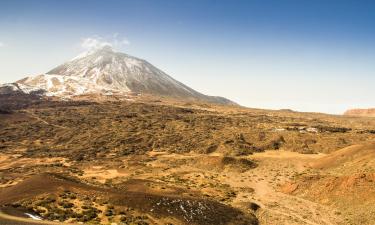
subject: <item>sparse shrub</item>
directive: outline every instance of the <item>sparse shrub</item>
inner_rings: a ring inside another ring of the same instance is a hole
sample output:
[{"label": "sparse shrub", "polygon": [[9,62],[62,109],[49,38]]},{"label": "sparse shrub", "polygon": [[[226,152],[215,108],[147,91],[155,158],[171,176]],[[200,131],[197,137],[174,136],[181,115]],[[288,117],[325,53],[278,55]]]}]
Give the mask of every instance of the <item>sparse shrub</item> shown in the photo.
[{"label": "sparse shrub", "polygon": [[259,205],[253,202],[252,201],[249,205],[249,208],[254,211],[256,211],[261,207]]}]

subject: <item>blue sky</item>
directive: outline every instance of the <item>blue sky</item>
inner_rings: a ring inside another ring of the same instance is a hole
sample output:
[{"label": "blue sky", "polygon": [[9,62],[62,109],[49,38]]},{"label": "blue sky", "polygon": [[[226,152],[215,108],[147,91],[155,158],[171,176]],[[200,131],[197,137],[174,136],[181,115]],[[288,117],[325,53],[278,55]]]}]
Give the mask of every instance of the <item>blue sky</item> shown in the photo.
[{"label": "blue sky", "polygon": [[27,76],[43,73],[82,52],[82,41],[88,38],[115,43],[118,50],[147,60],[180,81],[205,94],[225,96],[245,106],[270,109],[289,108],[302,111],[316,111],[332,113],[342,113],[345,109],[353,107],[375,107],[375,1],[356,0],[313,0],[250,0],[246,1],[234,0],[193,0],[189,1],[175,0],[100,1],[46,0],[21,1],[17,0],[1,0],[0,5],[0,82],[11,82]]}]

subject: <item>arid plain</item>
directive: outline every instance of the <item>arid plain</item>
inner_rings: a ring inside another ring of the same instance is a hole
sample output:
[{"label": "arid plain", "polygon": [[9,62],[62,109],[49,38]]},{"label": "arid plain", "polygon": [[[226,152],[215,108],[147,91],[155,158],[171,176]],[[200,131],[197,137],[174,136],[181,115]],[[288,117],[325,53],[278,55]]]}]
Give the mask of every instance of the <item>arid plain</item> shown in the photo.
[{"label": "arid plain", "polygon": [[[235,106],[222,106],[204,103],[178,101],[162,98],[134,97],[131,101],[111,98],[99,101],[88,96],[72,101],[59,101],[55,99],[19,94],[15,95],[2,95],[0,121],[0,202],[1,208],[0,223],[35,224],[54,222],[104,224],[371,224],[375,219],[375,165],[375,118],[325,115],[316,113],[302,113],[285,110],[276,111],[252,109]],[[44,221],[23,219],[31,215]]]}]

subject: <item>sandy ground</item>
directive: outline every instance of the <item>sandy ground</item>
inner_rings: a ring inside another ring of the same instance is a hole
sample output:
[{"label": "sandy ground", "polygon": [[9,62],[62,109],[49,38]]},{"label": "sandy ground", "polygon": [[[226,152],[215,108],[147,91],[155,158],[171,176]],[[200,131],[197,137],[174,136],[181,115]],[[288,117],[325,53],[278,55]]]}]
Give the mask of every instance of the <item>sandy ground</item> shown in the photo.
[{"label": "sandy ground", "polygon": [[[284,151],[269,151],[262,153],[256,153],[250,157],[258,162],[258,167],[243,174],[243,176],[249,178],[242,185],[254,188],[254,192],[253,199],[261,206],[261,210],[257,213],[261,224],[320,224],[341,224],[341,220],[335,216],[335,209],[330,208],[301,198],[281,193],[280,186],[291,179],[296,173],[308,173],[309,171],[307,164],[312,161],[325,156],[325,154],[314,154],[310,155]],[[237,185],[241,188],[241,183],[238,182],[238,178],[234,176],[228,176],[227,182],[233,185]],[[241,203],[241,195],[234,202]]]},{"label": "sandy ground", "polygon": [[[202,171],[197,168],[189,168],[189,166],[178,168],[173,168],[161,174],[175,173],[183,169],[190,174],[194,173],[198,174],[202,172],[202,176],[207,177],[214,176],[217,182],[228,185],[239,194],[229,203],[236,207],[246,210],[249,202],[254,202],[260,205],[261,209],[257,211],[257,216],[261,224],[278,224],[294,224],[298,225],[305,224],[313,225],[332,224],[342,224],[342,220],[336,216],[337,210],[323,205],[294,196],[288,194],[284,194],[280,187],[288,182],[295,176],[299,174],[307,174],[312,171],[307,165],[327,155],[325,154],[302,154],[294,152],[279,150],[273,150],[254,154],[248,158],[256,162],[258,166],[243,173],[239,173],[235,171],[227,171],[216,172]],[[196,155],[176,155],[157,153],[151,153],[151,155],[160,157],[158,159],[167,158],[173,158],[175,159],[200,157]],[[162,167],[159,161],[155,161],[154,166]],[[210,155],[213,156],[220,156],[219,152]],[[297,187],[290,186],[292,189]]]},{"label": "sandy ground", "polygon": [[[184,170],[190,174],[200,174],[204,177],[214,176],[217,182],[224,184],[228,184],[230,188],[238,193],[236,197],[230,204],[244,210],[248,210],[248,203],[254,202],[262,207],[257,212],[257,216],[261,224],[274,225],[287,224],[294,224],[298,225],[305,224],[313,225],[332,224],[342,224],[342,220],[335,215],[336,209],[332,208],[288,194],[284,194],[280,187],[289,181],[298,174],[309,174],[311,169],[307,165],[325,156],[327,154],[302,154],[294,152],[278,150],[272,150],[254,154],[248,158],[256,162],[258,166],[243,173],[235,171],[223,171],[217,172],[203,171],[198,168],[189,168],[189,166],[178,168],[173,168],[167,171],[160,173],[164,175]],[[196,155],[175,155],[158,153],[151,153],[151,155],[166,159],[170,158],[179,159],[183,158],[188,159],[200,157]],[[154,167],[163,167],[159,160],[154,163]],[[210,155],[213,156],[220,156],[219,152]],[[292,186],[288,188],[298,188]]]},{"label": "sandy ground", "polygon": [[[293,185],[284,187],[286,183],[300,174],[309,174],[315,171],[307,165],[327,155],[323,154],[302,154],[294,152],[279,150],[272,150],[244,157],[256,163],[257,167],[242,172],[226,168],[214,169],[204,166],[205,162],[223,156],[219,153],[214,153],[210,155],[203,155],[194,153],[180,154],[172,154],[164,152],[151,152],[146,156],[154,159],[143,165],[132,166],[128,163],[127,167],[109,164],[93,165],[83,168],[84,173],[81,179],[104,183],[108,180],[120,181],[132,178],[157,182],[152,190],[165,192],[174,191],[173,187],[187,188],[193,192],[208,194],[212,197],[224,196],[226,191],[235,191],[236,195],[224,203],[249,212],[249,204],[253,202],[259,205],[260,209],[255,212],[261,224],[274,225],[304,225],[344,224],[338,216],[337,209],[328,207],[302,198],[284,193],[289,191],[283,191],[283,188],[296,189]],[[64,162],[64,159],[58,158],[39,160],[22,159],[9,164],[9,156],[1,156],[0,160],[3,165],[13,166],[28,163],[48,164],[55,161]],[[228,185],[222,189],[218,184]],[[184,182],[177,182],[181,178]]]},{"label": "sandy ground", "polygon": [[94,179],[101,183],[105,183],[107,181],[105,180],[122,177],[126,177],[130,174],[122,171],[123,170],[117,169],[104,169],[103,167],[99,166],[94,166],[90,168],[84,170],[84,176],[83,174],[82,178],[89,178]]}]

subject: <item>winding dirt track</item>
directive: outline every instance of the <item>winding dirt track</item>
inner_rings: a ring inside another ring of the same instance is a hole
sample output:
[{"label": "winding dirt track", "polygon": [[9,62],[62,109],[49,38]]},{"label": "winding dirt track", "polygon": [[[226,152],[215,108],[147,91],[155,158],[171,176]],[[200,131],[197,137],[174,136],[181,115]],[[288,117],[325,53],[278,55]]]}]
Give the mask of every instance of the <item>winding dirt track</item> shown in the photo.
[{"label": "winding dirt track", "polygon": [[28,113],[28,114],[30,117],[35,119],[47,125],[56,127],[57,128],[65,129],[69,129],[68,127],[60,126],[61,125],[52,124],[43,119],[36,115],[32,112],[29,110],[25,110],[24,112]]}]

